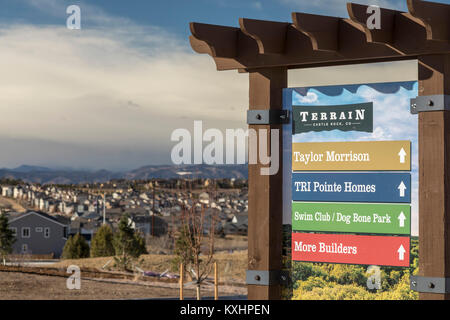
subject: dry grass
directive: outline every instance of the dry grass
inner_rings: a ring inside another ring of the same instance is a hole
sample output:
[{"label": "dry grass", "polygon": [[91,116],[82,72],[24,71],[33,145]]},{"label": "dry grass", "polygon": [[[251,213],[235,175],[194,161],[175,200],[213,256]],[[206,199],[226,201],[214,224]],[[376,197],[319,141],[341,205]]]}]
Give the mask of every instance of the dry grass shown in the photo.
[{"label": "dry grass", "polygon": [[148,253],[153,254],[159,254],[163,253],[166,254],[170,253],[173,248],[174,243],[174,239],[173,239],[168,235],[166,233],[166,235],[159,237],[146,236],[146,245]]},{"label": "dry grass", "polygon": [[[214,255],[219,267],[219,276],[222,282],[239,282],[243,283],[245,280],[245,274],[247,267],[247,250],[242,250],[240,251],[234,251],[233,253],[221,252]],[[162,272],[172,269],[172,263],[173,255],[167,255],[150,254],[139,257],[142,261],[139,265],[139,267],[146,271]],[[66,268],[70,265],[76,265],[82,268],[101,269],[109,261],[114,259],[111,257],[103,257],[101,258],[92,258],[73,260],[63,260],[55,264],[48,266],[54,268]],[[114,262],[112,260],[106,269],[113,266]]]},{"label": "dry grass", "polygon": [[[66,285],[66,276],[55,276],[13,272],[0,272],[0,300],[9,299],[120,299],[147,298],[176,298],[178,294],[177,280],[160,282],[156,279],[152,280],[146,280],[156,284],[142,283],[143,278],[137,277],[135,279],[121,280],[129,283],[110,283],[119,280],[112,276],[117,274],[105,273],[111,275],[111,279],[107,278],[96,281],[83,279],[81,290],[67,290]],[[221,295],[240,294],[245,294],[245,272],[247,268],[247,250],[231,252],[219,252],[214,256],[218,264],[219,270],[219,280],[220,286],[219,290]],[[72,260],[63,260],[55,264],[42,266],[41,269],[50,268],[54,270],[65,270],[70,265],[78,265],[82,270],[82,275],[88,278],[94,278],[91,274],[95,269],[100,270],[110,260],[109,268],[114,265],[113,257],[103,257]],[[139,266],[146,271],[163,272],[172,267],[173,255],[153,254],[140,256],[142,261]],[[194,297],[194,291],[186,287],[185,293],[186,297]],[[211,288],[204,287],[202,291],[204,295],[212,295]],[[103,279],[105,274],[101,273]]]},{"label": "dry grass", "polygon": [[228,235],[224,238],[216,237],[215,239],[214,246],[216,251],[235,250],[246,250],[248,247],[248,240],[247,236],[237,235]]},{"label": "dry grass", "polygon": [[16,212],[24,212],[27,210],[23,207],[18,203],[15,200],[7,198],[0,196],[0,208],[9,208]]}]

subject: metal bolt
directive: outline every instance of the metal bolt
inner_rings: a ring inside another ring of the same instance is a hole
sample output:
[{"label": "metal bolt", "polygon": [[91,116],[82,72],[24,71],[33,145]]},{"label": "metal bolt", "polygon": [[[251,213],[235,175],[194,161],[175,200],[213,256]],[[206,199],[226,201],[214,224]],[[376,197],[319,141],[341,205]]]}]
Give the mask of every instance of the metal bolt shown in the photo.
[{"label": "metal bolt", "polygon": [[412,108],[415,109],[416,109],[417,105],[416,104],[412,104]]},{"label": "metal bolt", "polygon": [[256,275],[254,279],[257,281],[260,281],[261,279],[262,278],[258,275]]},{"label": "metal bolt", "polygon": [[417,282],[416,281],[412,281],[411,283],[413,287],[414,285],[414,288],[417,284]]},{"label": "metal bolt", "polygon": [[428,101],[428,106],[430,106],[430,107],[434,105],[434,102],[431,100]]},{"label": "metal bolt", "polygon": [[261,120],[262,118],[263,117],[259,114],[257,114],[256,117],[257,120]]},{"label": "metal bolt", "polygon": [[430,282],[429,287],[431,289],[432,289],[436,286],[434,284]]}]

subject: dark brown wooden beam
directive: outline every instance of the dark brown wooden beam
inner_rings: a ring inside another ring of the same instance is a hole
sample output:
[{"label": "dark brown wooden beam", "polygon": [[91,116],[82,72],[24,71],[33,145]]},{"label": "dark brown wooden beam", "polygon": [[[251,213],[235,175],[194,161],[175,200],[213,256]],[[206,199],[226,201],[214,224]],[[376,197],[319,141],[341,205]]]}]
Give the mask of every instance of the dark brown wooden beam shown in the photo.
[{"label": "dark brown wooden beam", "polygon": [[425,1],[417,0],[407,0],[408,9],[410,14],[415,17],[421,20],[426,28],[426,34],[428,40],[444,41],[450,41],[450,6],[446,4]]},{"label": "dark brown wooden beam", "polygon": [[203,54],[207,54],[213,57],[213,53],[210,46],[204,41],[198,39],[193,36],[190,36],[189,39],[191,47],[196,53]]},{"label": "dark brown wooden beam", "polygon": [[[281,270],[282,266],[282,192],[282,170],[280,169],[276,175],[261,175],[260,169],[265,166],[259,164],[249,164],[249,191],[248,198],[249,204],[248,209],[248,270],[268,270],[272,271]],[[249,109],[282,109],[282,90],[287,87],[287,68],[277,68],[275,69],[263,69],[249,73]],[[281,299],[281,289],[280,285],[263,286],[259,285],[248,285],[248,300],[254,300]],[[281,130],[281,125],[249,125],[253,129],[267,129],[267,138],[268,146],[267,150],[271,150],[270,130],[275,129]],[[278,149],[281,165],[282,161],[282,135],[279,134]]]},{"label": "dark brown wooden beam", "polygon": [[[450,168],[450,111],[437,111],[435,112],[423,112],[419,114],[419,275],[427,277],[450,277]],[[450,94],[450,55],[432,55],[419,58],[419,94],[422,96],[444,94]],[[420,293],[420,300],[433,300],[450,299],[450,294],[442,294]]]},{"label": "dark brown wooden beam", "polygon": [[313,50],[322,51],[333,51],[335,52],[339,50],[339,30],[340,18],[327,16],[309,14],[294,12],[292,15],[292,19],[295,27],[310,38]]},{"label": "dark brown wooden beam", "polygon": [[394,56],[399,55],[395,50],[386,45],[373,42],[367,42],[366,34],[364,28],[358,23],[356,23],[350,19],[345,19],[341,21],[340,28],[340,38],[339,53],[344,59],[348,57],[353,57],[354,60],[360,57],[370,58]]},{"label": "dark brown wooden beam", "polygon": [[[446,53],[450,52],[450,47],[447,42],[442,42],[430,41],[427,25],[424,21],[434,21],[434,17],[439,15],[429,8],[428,13],[433,15],[425,19],[419,19],[417,14],[408,13],[381,8],[381,29],[370,30],[367,25],[367,19],[369,15],[366,13],[369,6],[351,3],[347,3],[347,8],[351,19],[363,27],[366,33],[367,41],[385,44],[399,54],[404,55],[418,55],[435,54],[441,52]],[[446,23],[439,23],[439,27],[445,27],[450,28],[447,21]],[[450,6],[446,5],[444,6],[450,8]]]},{"label": "dark brown wooden beam", "polygon": [[401,53],[406,55],[415,54],[419,57],[425,55],[430,55],[442,53],[450,53],[450,43],[448,42],[429,41],[427,38],[427,32],[425,26],[421,20],[408,13],[402,13],[397,15],[396,14],[395,27],[395,32],[394,37],[395,41],[393,47]]},{"label": "dark brown wooden beam", "polygon": [[[434,6],[427,1],[424,9],[413,1],[409,4],[414,6],[413,14],[381,8],[382,30],[369,30],[365,24],[368,16],[364,11],[365,6],[349,4],[348,8],[351,19],[344,19],[297,13],[293,14],[294,24],[246,19],[240,19],[241,29],[193,23],[191,28],[194,39],[205,42],[190,41],[196,51],[211,54],[219,70],[252,70],[277,67],[302,68],[368,62],[394,61],[408,59],[416,59],[420,56],[450,53],[450,41],[432,41],[428,39],[427,24],[431,25],[433,39],[442,38],[445,32],[435,26],[436,22],[426,14],[435,14],[437,9],[450,8],[450,5]],[[447,21],[440,25],[449,25]],[[205,49],[205,44],[209,46],[209,50]],[[435,15],[441,16],[442,12]]]},{"label": "dark brown wooden beam", "polygon": [[286,35],[287,29],[290,23],[256,20],[252,19],[240,18],[239,21],[240,27],[242,32],[255,40],[259,50],[259,54],[281,54],[285,52]]},{"label": "dark brown wooden beam", "polygon": [[217,57],[232,58],[236,57],[237,51],[238,28],[206,24],[198,23],[190,23],[190,29],[193,36],[198,40],[205,42],[210,48],[211,53],[213,57]]},{"label": "dark brown wooden beam", "polygon": [[393,44],[394,38],[395,16],[400,13],[398,11],[380,8],[381,18],[380,25],[381,23],[381,29],[369,29],[367,25],[367,21],[370,15],[366,13],[369,6],[352,3],[347,3],[347,9],[350,19],[355,22],[362,26],[366,34],[367,40],[370,43],[374,43]]}]

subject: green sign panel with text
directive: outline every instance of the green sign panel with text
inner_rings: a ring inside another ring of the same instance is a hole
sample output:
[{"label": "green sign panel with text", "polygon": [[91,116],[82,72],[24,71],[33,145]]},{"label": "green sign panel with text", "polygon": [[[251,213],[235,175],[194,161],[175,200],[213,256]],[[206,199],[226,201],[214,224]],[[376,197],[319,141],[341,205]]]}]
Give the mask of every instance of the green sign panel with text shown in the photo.
[{"label": "green sign panel with text", "polygon": [[410,205],[394,204],[351,203],[324,203],[292,202],[292,231],[340,232],[409,235],[411,230],[411,214]]},{"label": "green sign panel with text", "polygon": [[373,102],[366,102],[366,103],[326,106],[293,106],[293,134],[314,131],[318,132],[323,131],[341,130],[342,131],[352,131],[373,132]]}]

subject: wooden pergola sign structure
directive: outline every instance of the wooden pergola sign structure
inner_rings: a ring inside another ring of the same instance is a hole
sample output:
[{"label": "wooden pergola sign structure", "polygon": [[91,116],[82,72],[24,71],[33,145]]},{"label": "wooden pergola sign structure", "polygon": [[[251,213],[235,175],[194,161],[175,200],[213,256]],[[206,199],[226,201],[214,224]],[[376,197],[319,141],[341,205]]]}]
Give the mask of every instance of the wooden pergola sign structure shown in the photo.
[{"label": "wooden pergola sign structure", "polygon": [[[190,23],[191,34],[190,42],[194,51],[212,56],[218,70],[235,70],[249,74],[249,110],[280,110],[282,106],[282,90],[287,87],[287,69],[418,59],[419,65],[419,101],[428,101],[429,109],[419,107],[419,239],[420,257],[419,262],[420,276],[426,281],[435,278],[438,283],[450,277],[450,112],[450,5],[418,0],[407,0],[408,12],[403,12],[381,8],[381,29],[369,29],[367,21],[371,14],[367,13],[368,6],[352,3],[347,4],[349,19],[292,12],[292,22],[263,21],[243,18],[239,19],[239,28],[198,23]],[[268,272],[274,274],[282,268],[282,168],[273,176],[260,176],[261,164],[249,165],[249,199],[248,270]],[[279,299],[281,295],[281,285],[272,279],[265,285],[248,284],[248,299]],[[420,293],[420,299],[450,299],[450,287],[442,291]],[[249,126],[253,129],[282,129],[279,123]],[[280,135],[280,163],[282,164],[281,139]],[[270,145],[270,130],[267,139]]]}]

